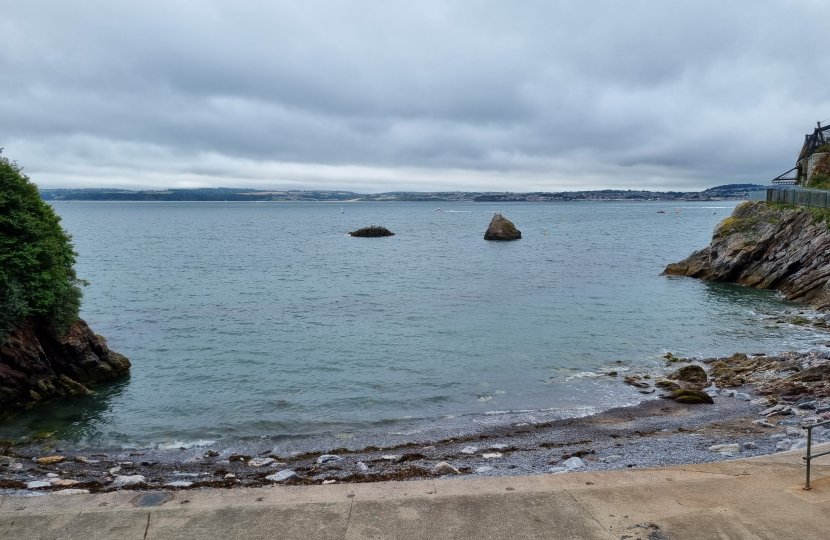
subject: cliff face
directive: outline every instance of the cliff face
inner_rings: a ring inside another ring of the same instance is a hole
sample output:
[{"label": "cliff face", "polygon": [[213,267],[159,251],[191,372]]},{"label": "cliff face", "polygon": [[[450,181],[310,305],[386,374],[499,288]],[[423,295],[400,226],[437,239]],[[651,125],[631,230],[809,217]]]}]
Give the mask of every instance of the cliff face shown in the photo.
[{"label": "cliff face", "polygon": [[830,231],[824,215],[802,208],[787,208],[769,205],[764,202],[746,202],[737,206],[731,216],[716,226],[710,246],[695,252],[685,260],[667,266],[663,274],[689,276],[708,280],[733,282],[754,287],[780,290],[788,300],[808,302],[818,309],[830,309]]},{"label": "cliff face", "polygon": [[29,320],[17,327],[8,340],[0,349],[0,412],[16,407],[57,397],[88,394],[92,385],[128,374],[131,364],[126,357],[108,349],[106,342],[102,337],[94,334],[85,321],[79,319],[63,338],[57,339],[49,331],[43,321]]}]

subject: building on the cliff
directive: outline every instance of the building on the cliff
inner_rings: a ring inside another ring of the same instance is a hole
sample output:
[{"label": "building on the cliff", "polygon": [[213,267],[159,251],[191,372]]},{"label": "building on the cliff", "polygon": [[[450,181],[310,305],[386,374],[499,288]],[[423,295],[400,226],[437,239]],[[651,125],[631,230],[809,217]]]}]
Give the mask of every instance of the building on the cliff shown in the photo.
[{"label": "building on the cliff", "polygon": [[805,134],[805,140],[794,167],[772,180],[773,185],[796,185],[807,186],[811,178],[816,174],[830,174],[830,125],[822,127],[821,122],[817,122],[817,126],[811,134]]}]

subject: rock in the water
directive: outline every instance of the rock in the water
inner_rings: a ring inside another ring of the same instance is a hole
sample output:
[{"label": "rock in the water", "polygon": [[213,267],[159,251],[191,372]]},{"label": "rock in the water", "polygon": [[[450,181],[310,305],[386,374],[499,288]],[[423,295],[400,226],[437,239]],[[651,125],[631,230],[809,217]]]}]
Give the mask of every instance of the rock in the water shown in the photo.
[{"label": "rock in the water", "polygon": [[460,471],[448,463],[446,462],[441,462],[434,466],[432,470],[435,474],[444,475],[451,474],[456,475],[460,474]]},{"label": "rock in the water", "polygon": [[512,222],[503,217],[500,213],[496,213],[492,219],[483,238],[486,240],[500,240],[505,241],[521,239],[521,233]]},{"label": "rock in the water", "polygon": [[266,476],[265,479],[270,481],[279,482],[283,482],[288,480],[297,479],[301,477],[291,470],[282,470],[274,474]]},{"label": "rock in the water", "polygon": [[691,389],[681,389],[675,391],[668,395],[662,395],[661,398],[667,399],[671,399],[678,403],[687,404],[704,404],[702,403],[714,404],[713,397],[703,391]]},{"label": "rock in the water", "polygon": [[370,226],[353,231],[349,233],[350,236],[357,237],[381,237],[392,236],[395,234],[390,231],[384,227],[378,226]]},{"label": "rock in the water", "polygon": [[695,365],[690,365],[683,367],[669,375],[668,378],[698,385],[705,385],[708,381],[706,372],[702,367]]},{"label": "rock in the water", "polygon": [[735,453],[741,451],[741,448],[739,444],[723,444],[719,445],[715,445],[708,448],[710,451],[722,453],[725,452]]},{"label": "rock in the water", "polygon": [[113,487],[120,487],[132,485],[138,485],[146,483],[146,478],[142,475],[131,475],[127,476],[116,476],[112,484]]},{"label": "rock in the water", "polygon": [[129,372],[130,363],[127,358],[109,349],[105,340],[92,332],[86,322],[80,319],[62,338],[56,338],[50,330],[46,322],[32,319],[20,324],[11,332],[7,341],[0,348],[0,409],[13,408],[60,397],[89,394],[92,385],[125,375]]}]

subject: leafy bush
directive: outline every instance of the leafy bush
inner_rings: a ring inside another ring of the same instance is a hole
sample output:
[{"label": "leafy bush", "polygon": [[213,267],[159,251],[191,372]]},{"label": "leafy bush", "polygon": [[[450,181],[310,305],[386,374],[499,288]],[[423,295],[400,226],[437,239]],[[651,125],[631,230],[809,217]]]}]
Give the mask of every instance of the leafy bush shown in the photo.
[{"label": "leafy bush", "polygon": [[43,317],[56,335],[62,335],[77,321],[82,295],[80,286],[87,284],[77,278],[74,268],[76,254],[71,243],[71,237],[60,227],[60,219],[49,205],[42,201],[36,187],[17,164],[0,155],[0,343],[4,343],[12,329],[26,317]]},{"label": "leafy bush", "polygon": [[814,174],[810,180],[807,187],[815,189],[830,189],[830,176],[823,174]]}]

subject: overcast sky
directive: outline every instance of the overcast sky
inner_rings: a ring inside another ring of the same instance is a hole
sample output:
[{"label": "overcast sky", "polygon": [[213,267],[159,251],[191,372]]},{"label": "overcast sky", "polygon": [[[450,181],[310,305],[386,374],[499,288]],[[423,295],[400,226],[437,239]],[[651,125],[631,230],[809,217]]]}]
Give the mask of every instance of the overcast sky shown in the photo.
[{"label": "overcast sky", "polygon": [[236,186],[262,188],[347,189],[361,192],[454,190],[545,191],[611,188],[700,189],[726,183],[765,182],[793,165],[806,132],[830,115],[830,49],[827,38],[830,4],[827,0],[753,1],[586,1],[148,0],[127,3],[108,0],[0,0],[0,146],[42,187],[127,187],[132,188]]}]

